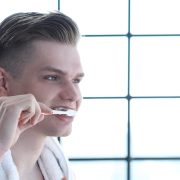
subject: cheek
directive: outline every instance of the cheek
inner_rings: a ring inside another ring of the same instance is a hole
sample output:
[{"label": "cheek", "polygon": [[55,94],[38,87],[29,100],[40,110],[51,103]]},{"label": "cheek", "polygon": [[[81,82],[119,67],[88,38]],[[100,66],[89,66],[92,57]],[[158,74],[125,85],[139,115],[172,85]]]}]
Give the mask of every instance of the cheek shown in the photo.
[{"label": "cheek", "polygon": [[35,97],[38,102],[41,102],[47,105],[48,105],[48,104],[54,97],[55,92],[54,94],[52,89],[48,88],[41,86],[41,87],[33,89],[31,92]]}]

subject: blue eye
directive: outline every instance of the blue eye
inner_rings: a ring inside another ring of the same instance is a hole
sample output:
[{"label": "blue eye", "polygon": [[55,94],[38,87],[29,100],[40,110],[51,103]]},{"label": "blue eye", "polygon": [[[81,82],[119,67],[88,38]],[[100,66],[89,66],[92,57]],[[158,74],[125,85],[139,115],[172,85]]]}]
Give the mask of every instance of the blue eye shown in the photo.
[{"label": "blue eye", "polygon": [[53,81],[57,81],[57,76],[46,76],[45,79]]},{"label": "blue eye", "polygon": [[75,83],[79,83],[81,81],[78,79],[73,79],[72,82]]}]

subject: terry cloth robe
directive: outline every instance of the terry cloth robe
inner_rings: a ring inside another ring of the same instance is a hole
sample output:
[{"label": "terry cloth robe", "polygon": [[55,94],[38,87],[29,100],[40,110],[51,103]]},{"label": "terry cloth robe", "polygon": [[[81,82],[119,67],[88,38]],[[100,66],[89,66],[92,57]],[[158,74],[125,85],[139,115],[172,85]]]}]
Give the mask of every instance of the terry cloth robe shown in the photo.
[{"label": "terry cloth robe", "polygon": [[[68,160],[64,154],[62,148],[57,139],[58,138],[51,137],[47,137],[43,150],[39,158],[38,159],[38,163],[43,175],[45,180],[60,180],[64,177],[65,177],[69,180],[75,180],[74,174],[71,168]],[[11,150],[9,150],[3,157],[2,161],[0,165],[0,180],[20,180],[19,178],[19,174],[11,156]]]}]

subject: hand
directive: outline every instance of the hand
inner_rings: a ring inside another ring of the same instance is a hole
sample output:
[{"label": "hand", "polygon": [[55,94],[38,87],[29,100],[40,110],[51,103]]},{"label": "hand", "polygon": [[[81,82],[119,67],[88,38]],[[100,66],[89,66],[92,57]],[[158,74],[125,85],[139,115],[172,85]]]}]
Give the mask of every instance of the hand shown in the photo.
[{"label": "hand", "polygon": [[48,113],[51,113],[52,111],[51,109],[42,103],[36,101],[35,97],[34,96],[30,94],[25,94],[27,95],[10,96],[6,97],[1,97],[0,100],[0,161],[5,153],[14,145],[23,131],[35,125],[44,119],[44,115],[41,114],[41,111]]},{"label": "hand", "polygon": [[62,180],[66,180],[68,179],[64,177],[63,179],[62,177]]}]

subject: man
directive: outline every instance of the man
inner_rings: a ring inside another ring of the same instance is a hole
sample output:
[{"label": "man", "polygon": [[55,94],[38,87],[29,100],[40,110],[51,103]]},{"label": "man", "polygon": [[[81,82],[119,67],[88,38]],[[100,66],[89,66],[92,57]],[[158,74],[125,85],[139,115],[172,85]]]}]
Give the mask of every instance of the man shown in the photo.
[{"label": "man", "polygon": [[[59,12],[52,12],[47,14],[33,13],[21,13],[15,14],[5,19],[0,25],[0,118],[0,179],[16,180],[51,180],[62,179],[64,177],[69,180],[73,180],[74,176],[67,160],[64,156],[61,147],[57,143],[55,139],[49,137],[68,136],[71,132],[74,117],[58,115],[51,115],[53,109],[59,110],[64,108],[78,111],[82,100],[79,84],[84,75],[76,45],[77,45],[80,36],[78,28],[74,21],[65,15]],[[50,115],[42,115],[42,112]]]}]

